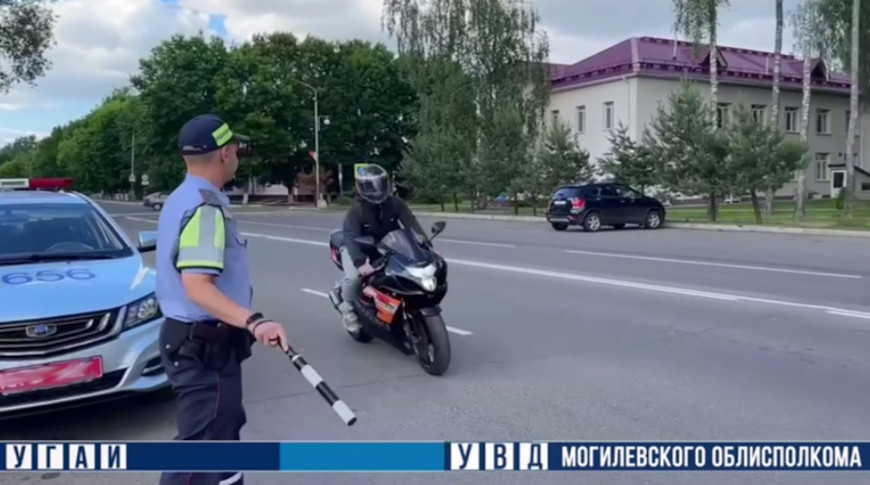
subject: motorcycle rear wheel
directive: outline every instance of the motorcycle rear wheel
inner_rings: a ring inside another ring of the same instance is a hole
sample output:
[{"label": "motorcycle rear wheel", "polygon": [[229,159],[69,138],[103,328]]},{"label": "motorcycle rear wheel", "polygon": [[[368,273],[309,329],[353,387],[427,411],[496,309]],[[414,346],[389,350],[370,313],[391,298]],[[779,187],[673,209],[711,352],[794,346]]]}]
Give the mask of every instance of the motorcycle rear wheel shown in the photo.
[{"label": "motorcycle rear wheel", "polygon": [[425,372],[434,376],[442,376],[448,368],[451,360],[451,351],[450,342],[445,322],[440,315],[430,316],[424,316],[416,315],[415,320],[415,328],[419,342],[415,350],[418,362]]}]

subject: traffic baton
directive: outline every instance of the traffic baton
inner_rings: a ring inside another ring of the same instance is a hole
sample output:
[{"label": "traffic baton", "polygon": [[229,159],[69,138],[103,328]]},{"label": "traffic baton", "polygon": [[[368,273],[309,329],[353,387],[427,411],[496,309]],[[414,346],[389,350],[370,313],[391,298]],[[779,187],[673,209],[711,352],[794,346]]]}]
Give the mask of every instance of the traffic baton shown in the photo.
[{"label": "traffic baton", "polygon": [[285,353],[290,359],[294,366],[319,393],[326,401],[340,418],[344,421],[347,426],[351,426],[356,423],[357,418],[353,412],[334,392],[312,366],[306,362],[304,358],[288,345],[288,349]]}]

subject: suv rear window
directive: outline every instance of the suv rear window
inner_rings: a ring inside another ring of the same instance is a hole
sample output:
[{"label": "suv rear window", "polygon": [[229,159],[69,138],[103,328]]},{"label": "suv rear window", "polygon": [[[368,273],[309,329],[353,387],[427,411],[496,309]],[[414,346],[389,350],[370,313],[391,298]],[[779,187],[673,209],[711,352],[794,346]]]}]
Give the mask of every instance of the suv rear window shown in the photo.
[{"label": "suv rear window", "polygon": [[555,199],[568,199],[578,197],[582,197],[585,187],[560,187],[554,194],[552,198]]}]

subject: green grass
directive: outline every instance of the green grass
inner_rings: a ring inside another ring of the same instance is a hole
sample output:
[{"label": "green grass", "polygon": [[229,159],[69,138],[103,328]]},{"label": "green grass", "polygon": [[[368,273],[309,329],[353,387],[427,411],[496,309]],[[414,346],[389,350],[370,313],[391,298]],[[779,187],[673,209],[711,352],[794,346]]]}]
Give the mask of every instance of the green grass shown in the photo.
[{"label": "green grass", "polygon": [[[794,220],[794,203],[789,201],[775,202],[774,213],[769,216],[762,213],[763,225],[786,226],[795,226],[813,228],[834,228],[860,230],[870,230],[870,201],[862,200],[855,202],[852,219],[843,219],[841,210],[837,209],[833,199],[808,200],[806,216],[800,224]],[[751,203],[720,204],[717,224],[755,225],[756,221]],[[672,206],[667,209],[667,218],[668,222],[699,223],[710,223],[706,206],[693,205],[689,207]],[[514,215],[513,207],[496,207],[491,205],[489,209],[473,211],[480,214]],[[412,204],[411,209],[417,212],[441,212],[441,207],[437,204]],[[471,205],[467,201],[460,204],[458,213],[471,213]],[[518,214],[522,216],[533,216],[533,210],[528,207],[521,207]],[[452,204],[445,204],[445,213],[457,213]],[[536,214],[543,218],[544,208],[539,206]]]}]

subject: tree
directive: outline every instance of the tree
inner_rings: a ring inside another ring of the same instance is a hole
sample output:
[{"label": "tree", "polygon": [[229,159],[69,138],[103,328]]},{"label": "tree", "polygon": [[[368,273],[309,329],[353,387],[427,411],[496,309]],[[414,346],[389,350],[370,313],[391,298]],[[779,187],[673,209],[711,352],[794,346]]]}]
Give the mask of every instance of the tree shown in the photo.
[{"label": "tree", "polygon": [[136,128],[136,137],[143,140],[143,145],[137,148],[137,158],[145,163],[154,187],[168,188],[176,186],[183,179],[184,169],[178,153],[178,133],[185,122],[195,115],[219,112],[216,99],[217,85],[216,81],[228,63],[229,53],[223,41],[216,37],[208,39],[201,35],[192,37],[176,35],[156,47],[148,58],[140,60],[140,71],[131,78],[132,86],[138,90],[143,106],[142,123]]},{"label": "tree", "polygon": [[730,0],[674,0],[674,9],[676,14],[675,29],[690,38],[695,45],[695,52],[698,53],[698,46],[707,36],[709,49],[708,53],[709,61],[711,97],[712,101],[709,116],[713,117],[717,114],[715,109],[718,104],[718,48],[717,44],[718,16],[718,10],[720,6],[726,6],[730,5]]},{"label": "tree", "polygon": [[[476,131],[464,132],[454,128],[440,129],[440,133],[460,133],[475,145],[474,158],[466,178],[472,195],[491,195],[514,190],[524,171],[521,164],[528,162],[522,156],[506,153],[500,148],[508,144],[514,145],[517,153],[530,153],[533,142],[541,126],[549,92],[548,41],[540,26],[536,11],[527,7],[521,0],[385,0],[385,27],[396,40],[401,53],[408,56],[418,66],[430,60],[457,62],[473,82],[471,96],[475,105]],[[425,76],[416,75],[414,84],[422,105],[431,101],[424,95],[429,87]],[[514,137],[514,133],[524,133],[521,138]],[[525,144],[521,147],[517,145],[518,140]],[[420,130],[425,129],[421,119]]]},{"label": "tree", "polygon": [[[811,102],[811,90],[812,86],[811,77],[812,58],[814,54],[820,59],[824,58],[826,43],[825,34],[828,28],[824,25],[818,0],[804,0],[792,14],[792,21],[797,41],[797,48],[803,54],[802,91],[802,101],[800,133],[801,141],[806,143],[808,138],[809,122],[809,114]],[[795,196],[795,220],[802,220],[806,213],[806,168],[809,163],[809,150],[807,150],[802,166],[797,171],[797,190]]]},{"label": "tree", "polygon": [[56,16],[45,4],[37,0],[0,0],[0,57],[6,61],[0,71],[0,93],[8,93],[13,85],[22,82],[33,84],[37,78],[41,78],[52,65],[44,54],[53,43]]},{"label": "tree", "polygon": [[[463,71],[458,63],[445,59],[434,58],[417,65],[428,75],[425,91],[420,94],[420,105],[418,116],[419,129],[403,161],[401,172],[414,187],[415,195],[438,201],[443,207],[446,195],[452,199],[455,208],[458,212],[459,194],[474,188],[467,182],[473,168],[471,164],[476,148],[475,142],[466,135],[477,131],[476,107],[473,100],[473,87],[471,78]],[[418,72],[418,76],[423,76],[423,72]]]},{"label": "tree", "polygon": [[35,135],[27,135],[29,136],[18,137],[10,143],[0,148],[0,165],[1,165],[14,159],[21,154],[26,154],[33,150],[37,143]]},{"label": "tree", "polygon": [[594,175],[594,170],[590,163],[590,157],[589,152],[579,146],[571,129],[568,125],[560,122],[553,125],[545,132],[543,141],[540,145],[537,158],[541,175],[541,186],[550,191],[563,184],[588,182]]},{"label": "tree", "polygon": [[854,175],[855,163],[855,144],[856,130],[859,112],[860,34],[860,0],[853,0],[852,22],[851,53],[850,69],[851,73],[850,102],[850,116],[846,146],[847,188],[845,197],[844,216],[848,218],[852,218],[856,184]]},{"label": "tree", "polygon": [[659,178],[655,162],[654,151],[648,144],[635,142],[628,134],[628,128],[619,121],[618,127],[607,136],[611,147],[608,153],[599,160],[601,176],[609,176],[619,182],[639,188],[643,194],[648,187],[655,185],[659,182]]},{"label": "tree", "polygon": [[805,143],[786,142],[782,132],[776,125],[760,123],[754,119],[751,111],[744,105],[738,105],[735,110],[733,118],[727,129],[728,149],[730,156],[730,165],[735,172],[734,188],[743,193],[749,191],[751,198],[757,224],[762,224],[762,215],[758,195],[760,191],[785,184],[802,164],[807,150]]},{"label": "tree", "polygon": [[686,194],[706,194],[708,198],[708,214],[711,221],[716,221],[718,214],[718,197],[731,191],[735,184],[735,171],[728,156],[728,140],[718,128],[713,118],[709,117],[710,107],[690,82],[683,82],[679,89],[669,95],[667,106],[659,106],[653,122],[646,128],[644,137],[656,151],[664,184],[671,190]]},{"label": "tree", "polygon": [[[777,126],[779,122],[780,94],[781,68],[781,60],[783,29],[783,0],[775,0],[776,23],[775,32],[774,69],[773,75],[772,92],[771,124]],[[774,210],[774,206],[775,190],[768,189],[766,200],[766,212],[771,215]]]}]

